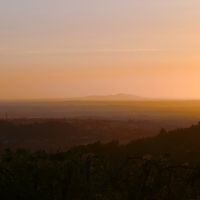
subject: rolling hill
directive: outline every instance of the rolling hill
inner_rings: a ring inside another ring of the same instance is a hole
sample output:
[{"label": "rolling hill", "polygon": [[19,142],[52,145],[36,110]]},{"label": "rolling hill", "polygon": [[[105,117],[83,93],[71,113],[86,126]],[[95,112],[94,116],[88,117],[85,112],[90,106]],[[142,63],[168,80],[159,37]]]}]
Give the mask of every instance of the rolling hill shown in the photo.
[{"label": "rolling hill", "polygon": [[147,98],[141,97],[140,96],[127,94],[119,93],[120,94],[108,95],[97,95],[81,97],[70,98],[66,100],[81,101],[138,101],[147,100]]}]

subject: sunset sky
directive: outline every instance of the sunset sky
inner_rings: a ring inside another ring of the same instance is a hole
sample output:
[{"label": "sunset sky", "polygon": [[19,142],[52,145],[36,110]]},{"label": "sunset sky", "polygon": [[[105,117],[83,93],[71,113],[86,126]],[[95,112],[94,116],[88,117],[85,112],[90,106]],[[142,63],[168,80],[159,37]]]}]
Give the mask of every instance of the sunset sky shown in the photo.
[{"label": "sunset sky", "polygon": [[146,97],[195,99],[200,98],[200,0],[195,0],[0,0],[0,99],[61,98],[73,96],[99,95],[103,94],[128,93]]}]

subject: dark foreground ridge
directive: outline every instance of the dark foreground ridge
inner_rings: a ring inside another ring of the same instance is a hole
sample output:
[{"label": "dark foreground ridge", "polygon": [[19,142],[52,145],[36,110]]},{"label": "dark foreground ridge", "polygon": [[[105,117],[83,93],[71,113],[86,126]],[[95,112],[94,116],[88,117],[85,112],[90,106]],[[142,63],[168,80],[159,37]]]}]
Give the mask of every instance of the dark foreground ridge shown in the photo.
[{"label": "dark foreground ridge", "polygon": [[[92,119],[43,119],[39,118],[37,119],[16,119],[0,120],[0,151],[6,148],[16,149],[20,148],[24,148],[34,150],[39,150],[41,149],[46,150],[55,151],[59,149],[65,150],[76,145],[80,145],[92,143],[99,141],[106,143],[113,140],[118,140],[122,143],[126,143],[140,137],[149,137],[158,133],[160,129],[159,126],[161,122],[159,121],[147,120],[114,120]],[[173,127],[176,122],[170,123]],[[167,123],[163,122],[168,127]]]},{"label": "dark foreground ridge", "polygon": [[32,152],[27,150],[22,150],[12,151],[8,149],[2,152],[0,160],[0,197],[5,200],[14,199],[23,200],[27,199],[34,200],[62,200],[66,199],[75,200],[127,200],[131,199],[141,200],[148,199],[156,200],[199,199],[200,194],[200,126],[199,124],[186,129],[180,129],[168,132],[163,129],[158,136],[146,139],[141,139],[125,145],[121,145],[116,141],[105,144],[98,142],[93,144],[74,147],[67,151],[52,153],[47,153],[43,151]]}]

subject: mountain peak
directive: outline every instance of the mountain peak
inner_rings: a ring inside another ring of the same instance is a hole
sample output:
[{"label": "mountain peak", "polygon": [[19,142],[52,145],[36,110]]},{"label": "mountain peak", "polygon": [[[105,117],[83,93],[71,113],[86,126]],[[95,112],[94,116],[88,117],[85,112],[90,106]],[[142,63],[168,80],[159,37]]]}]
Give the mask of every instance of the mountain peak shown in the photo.
[{"label": "mountain peak", "polygon": [[134,101],[145,100],[146,98],[135,95],[128,94],[122,93],[116,93],[118,94],[106,95],[94,95],[82,97],[71,98],[70,100],[87,101]]}]

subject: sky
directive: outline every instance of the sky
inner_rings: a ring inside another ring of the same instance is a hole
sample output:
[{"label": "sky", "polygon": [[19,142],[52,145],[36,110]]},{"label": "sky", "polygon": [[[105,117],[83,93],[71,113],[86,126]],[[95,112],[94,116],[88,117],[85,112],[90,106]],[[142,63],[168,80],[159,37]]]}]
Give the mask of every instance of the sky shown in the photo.
[{"label": "sky", "polygon": [[0,0],[0,99],[60,98],[76,96],[101,95],[120,93],[127,93],[145,97],[181,99],[200,99],[200,93],[200,11],[200,0],[95,0]]}]

